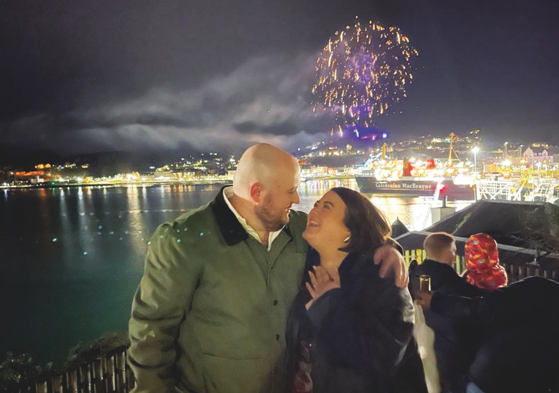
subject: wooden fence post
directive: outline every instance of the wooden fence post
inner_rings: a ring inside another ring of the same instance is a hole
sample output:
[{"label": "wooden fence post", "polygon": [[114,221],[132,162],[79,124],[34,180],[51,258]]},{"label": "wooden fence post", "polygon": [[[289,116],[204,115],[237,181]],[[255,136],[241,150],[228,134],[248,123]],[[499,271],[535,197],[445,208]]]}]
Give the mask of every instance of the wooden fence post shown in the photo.
[{"label": "wooden fence post", "polygon": [[39,393],[48,393],[47,386],[47,382],[45,381],[43,382],[37,383],[35,384],[36,392]]},{"label": "wooden fence post", "polygon": [[423,260],[423,250],[421,249],[416,249],[416,258],[418,262],[419,263],[421,264]]},{"label": "wooden fence post", "polygon": [[90,374],[91,368],[90,364],[87,364],[79,366],[80,382],[80,391],[83,393],[92,393],[91,375]]},{"label": "wooden fence post", "polygon": [[525,278],[526,276],[526,272],[525,274],[526,267],[522,265],[519,265],[518,268],[518,280],[521,280]]},{"label": "wooden fence post", "polygon": [[506,265],[507,276],[509,284],[513,283],[519,280],[520,270],[520,265],[516,265],[512,263]]},{"label": "wooden fence post", "polygon": [[116,375],[115,373],[116,391],[119,393],[126,393],[126,374],[125,370],[126,360],[124,351],[120,351],[114,355],[115,359],[115,369]]},{"label": "wooden fence post", "polygon": [[64,386],[63,381],[63,375],[58,375],[60,376],[53,377],[52,380],[52,389],[53,393],[64,393],[63,386]]},{"label": "wooden fence post", "polygon": [[78,379],[77,372],[78,371],[74,370],[73,371],[69,371],[67,374],[68,391],[71,393],[78,393]]},{"label": "wooden fence post", "polygon": [[94,361],[93,366],[93,384],[95,392],[96,393],[105,393],[105,391],[103,381],[103,377],[102,360],[98,359]]},{"label": "wooden fence post", "polygon": [[106,389],[107,393],[112,393],[116,392],[115,379],[115,367],[114,356],[110,355],[112,356],[109,356],[104,358],[105,368],[105,384],[107,387]]}]

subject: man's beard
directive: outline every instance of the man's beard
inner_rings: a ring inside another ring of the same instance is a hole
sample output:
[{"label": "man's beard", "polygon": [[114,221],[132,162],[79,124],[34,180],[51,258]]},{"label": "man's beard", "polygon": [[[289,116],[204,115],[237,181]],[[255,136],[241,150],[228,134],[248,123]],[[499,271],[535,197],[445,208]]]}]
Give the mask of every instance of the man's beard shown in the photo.
[{"label": "man's beard", "polygon": [[260,220],[263,224],[267,231],[272,232],[278,231],[285,225],[289,223],[289,217],[285,218],[282,211],[278,216],[278,214],[274,215],[272,208],[272,197],[269,193],[266,197],[262,206],[257,206],[255,210],[255,214]]}]

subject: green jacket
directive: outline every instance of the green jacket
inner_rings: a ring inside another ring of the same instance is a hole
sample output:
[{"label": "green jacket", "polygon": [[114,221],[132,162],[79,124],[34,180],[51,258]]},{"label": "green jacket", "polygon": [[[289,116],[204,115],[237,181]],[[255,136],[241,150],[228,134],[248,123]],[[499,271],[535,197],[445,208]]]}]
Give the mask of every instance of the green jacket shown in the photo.
[{"label": "green jacket", "polygon": [[208,205],[187,213],[172,222],[161,225],[153,235],[146,259],[145,272],[133,302],[130,329],[131,346],[128,355],[128,361],[135,374],[137,384],[134,392],[165,393],[175,391],[204,393],[268,393],[283,392],[287,381],[285,362],[285,337],[288,313],[301,282],[308,244],[301,237],[306,225],[306,213],[290,211],[290,223],[274,241],[270,253],[261,243],[249,236],[226,204],[221,190],[216,199]]}]

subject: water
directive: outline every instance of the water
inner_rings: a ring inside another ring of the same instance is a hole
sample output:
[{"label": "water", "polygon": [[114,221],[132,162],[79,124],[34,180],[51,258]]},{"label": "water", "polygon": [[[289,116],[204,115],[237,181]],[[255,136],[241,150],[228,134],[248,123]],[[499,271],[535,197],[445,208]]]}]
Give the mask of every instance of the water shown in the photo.
[{"label": "water", "polygon": [[[32,354],[38,363],[53,362],[60,365],[65,360],[71,347],[79,343],[95,339],[111,332],[126,332],[131,301],[143,273],[143,261],[150,235],[160,223],[171,220],[182,213],[211,201],[221,186],[190,186],[176,185],[146,187],[100,187],[0,190],[0,362],[6,351]],[[421,199],[376,197],[371,200],[385,212],[391,223],[397,217],[406,224],[418,229],[430,224],[429,202]],[[339,186],[355,187],[355,181],[311,181],[300,186],[301,204],[298,208],[308,212],[315,201],[330,187]]]}]

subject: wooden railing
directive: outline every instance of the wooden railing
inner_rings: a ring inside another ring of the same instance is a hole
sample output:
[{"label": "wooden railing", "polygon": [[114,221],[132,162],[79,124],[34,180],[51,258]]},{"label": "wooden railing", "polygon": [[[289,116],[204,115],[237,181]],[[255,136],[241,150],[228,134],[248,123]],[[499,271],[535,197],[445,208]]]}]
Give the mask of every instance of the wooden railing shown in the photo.
[{"label": "wooden railing", "polygon": [[[559,280],[559,270],[553,267],[545,268],[536,264],[524,261],[516,263],[501,261],[501,264],[505,269],[507,273],[509,284],[531,276],[538,276]],[[415,249],[411,250],[405,250],[404,257],[407,267],[411,261],[416,260],[420,263],[425,259],[425,250],[419,249]],[[460,275],[465,269],[465,260],[464,256],[456,255],[455,269]]]},{"label": "wooden railing", "polygon": [[27,390],[19,390],[20,393],[28,392],[41,393],[127,393],[131,391],[135,385],[134,378],[132,371],[128,366],[126,361],[127,353],[127,348],[122,346],[99,358],[89,363],[83,364],[60,375],[38,382]]},{"label": "wooden railing", "polygon": [[521,280],[527,277],[536,276],[550,278],[557,280],[559,279],[559,270],[552,268],[544,268],[536,264],[528,262],[516,264],[508,263],[502,263],[506,270],[508,278],[510,283]]}]

